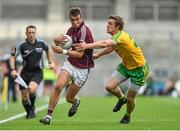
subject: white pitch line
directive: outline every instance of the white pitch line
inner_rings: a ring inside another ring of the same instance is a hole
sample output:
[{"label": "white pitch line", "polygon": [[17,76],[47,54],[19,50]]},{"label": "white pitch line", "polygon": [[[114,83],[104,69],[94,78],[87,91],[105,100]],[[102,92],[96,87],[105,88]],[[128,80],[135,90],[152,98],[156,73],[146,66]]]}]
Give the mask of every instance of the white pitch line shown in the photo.
[{"label": "white pitch line", "polygon": [[[17,119],[26,115],[26,112],[22,112],[24,113],[21,113],[17,115],[10,117],[4,120],[0,120],[0,124],[5,123],[9,121],[11,121]],[[36,109],[36,112],[38,112],[48,108],[48,104],[41,106]],[[58,103],[61,104],[65,103],[65,99],[64,98]]]}]

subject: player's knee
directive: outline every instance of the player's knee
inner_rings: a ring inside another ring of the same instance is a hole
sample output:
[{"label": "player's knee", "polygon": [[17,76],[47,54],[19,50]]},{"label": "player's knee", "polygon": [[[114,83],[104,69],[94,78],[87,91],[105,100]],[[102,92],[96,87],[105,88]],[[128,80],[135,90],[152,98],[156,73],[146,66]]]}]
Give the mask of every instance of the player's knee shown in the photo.
[{"label": "player's knee", "polygon": [[29,94],[32,95],[36,94],[36,90],[29,90]]},{"label": "player's knee", "polygon": [[106,85],[105,89],[109,92],[111,92],[112,88],[111,86],[107,85]]},{"label": "player's knee", "polygon": [[63,85],[60,81],[59,83],[56,83],[55,86],[55,90],[61,92],[64,86]]},{"label": "player's knee", "polygon": [[28,96],[26,95],[22,95],[22,101],[28,101]]}]

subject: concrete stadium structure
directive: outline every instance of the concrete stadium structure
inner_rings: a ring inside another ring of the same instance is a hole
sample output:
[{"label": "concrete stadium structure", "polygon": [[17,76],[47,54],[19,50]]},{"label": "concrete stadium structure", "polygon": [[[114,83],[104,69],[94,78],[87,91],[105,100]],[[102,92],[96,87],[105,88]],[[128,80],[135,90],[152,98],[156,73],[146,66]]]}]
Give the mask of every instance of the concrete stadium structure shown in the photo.
[{"label": "concrete stadium structure", "polygon": [[[70,25],[68,18],[68,9],[73,6],[78,6],[82,8],[86,23],[92,30],[95,40],[105,39],[111,37],[106,32],[106,21],[108,16],[112,14],[118,15],[124,18],[125,24],[125,30],[133,36],[141,46],[150,66],[151,74],[158,80],[163,81],[170,75],[177,73],[179,76],[180,70],[179,66],[180,62],[179,58],[180,54],[180,0],[153,0],[149,1],[145,0],[30,0],[0,0],[0,45],[1,51],[0,55],[9,51],[10,46],[15,45],[19,42],[22,41],[25,36],[25,27],[30,24],[36,25],[38,29],[38,36],[46,40],[50,45],[52,42],[54,37],[60,34],[64,34]],[[96,61],[96,65],[94,69],[92,69],[89,79],[81,93],[84,95],[102,95],[106,94],[104,87],[107,78],[113,71],[116,67],[119,61],[115,54],[113,54]],[[63,63],[65,56],[56,55],[59,61]]]}]

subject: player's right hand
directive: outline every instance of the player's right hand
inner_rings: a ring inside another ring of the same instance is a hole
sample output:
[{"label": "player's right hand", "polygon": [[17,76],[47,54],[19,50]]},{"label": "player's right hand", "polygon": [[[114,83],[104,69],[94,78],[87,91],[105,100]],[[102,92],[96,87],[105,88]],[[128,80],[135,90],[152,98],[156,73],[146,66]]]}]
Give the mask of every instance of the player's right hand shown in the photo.
[{"label": "player's right hand", "polygon": [[93,54],[93,60],[98,59],[99,58],[98,54],[94,53]]},{"label": "player's right hand", "polygon": [[15,69],[11,70],[11,75],[14,79],[17,73]]}]

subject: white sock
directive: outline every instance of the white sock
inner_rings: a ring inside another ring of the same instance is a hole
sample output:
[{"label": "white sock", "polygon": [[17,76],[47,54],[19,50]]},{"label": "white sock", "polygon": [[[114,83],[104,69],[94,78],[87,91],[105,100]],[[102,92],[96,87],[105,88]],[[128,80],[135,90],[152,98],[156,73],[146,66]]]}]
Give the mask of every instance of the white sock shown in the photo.
[{"label": "white sock", "polygon": [[77,100],[77,103],[73,105],[76,106],[79,104],[79,97]]},{"label": "white sock", "polygon": [[51,119],[51,116],[49,115],[47,115],[45,116]]}]

